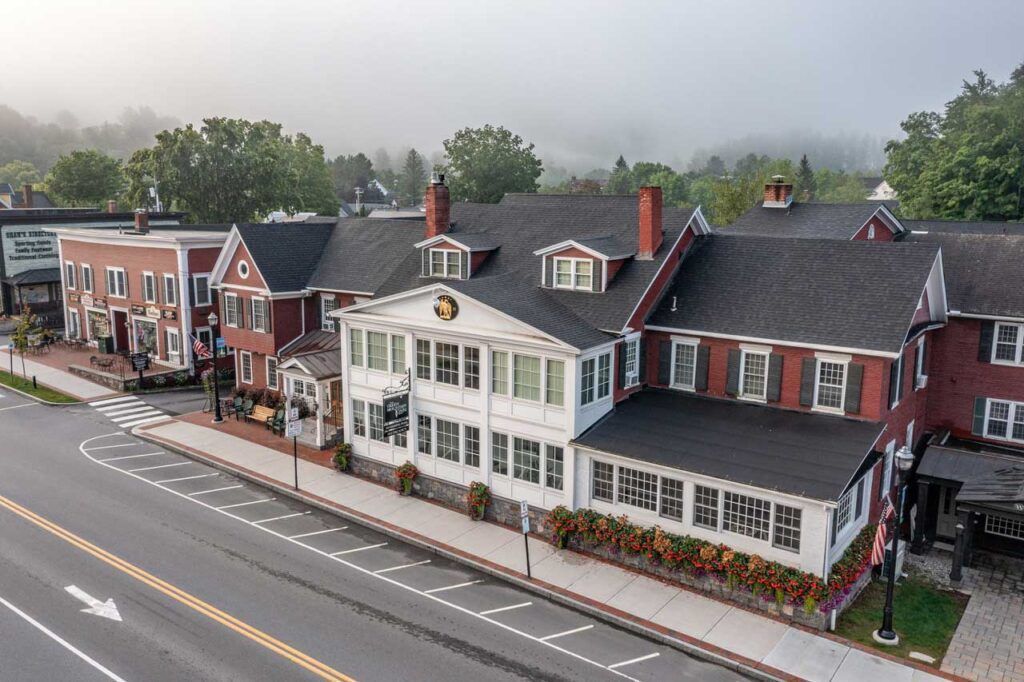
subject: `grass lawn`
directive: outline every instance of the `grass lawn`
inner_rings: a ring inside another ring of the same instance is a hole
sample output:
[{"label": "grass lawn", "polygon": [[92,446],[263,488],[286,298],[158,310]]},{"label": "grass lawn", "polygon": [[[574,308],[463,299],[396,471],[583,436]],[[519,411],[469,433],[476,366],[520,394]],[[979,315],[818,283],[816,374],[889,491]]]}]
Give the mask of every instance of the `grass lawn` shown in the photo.
[{"label": "grass lawn", "polygon": [[41,385],[37,387],[33,387],[32,381],[15,375],[13,376],[8,372],[0,371],[0,385],[11,387],[47,401],[59,403],[72,403],[79,402],[77,399]]},{"label": "grass lawn", "polygon": [[871,633],[881,625],[885,594],[885,582],[875,581],[868,585],[851,607],[841,614],[835,633],[846,638],[904,658],[912,651],[924,653],[936,659],[936,666],[940,663],[951,640],[968,601],[967,595],[940,589],[927,580],[911,573],[909,577],[897,583],[894,592],[894,627],[901,640],[897,647],[882,646],[873,640]]}]

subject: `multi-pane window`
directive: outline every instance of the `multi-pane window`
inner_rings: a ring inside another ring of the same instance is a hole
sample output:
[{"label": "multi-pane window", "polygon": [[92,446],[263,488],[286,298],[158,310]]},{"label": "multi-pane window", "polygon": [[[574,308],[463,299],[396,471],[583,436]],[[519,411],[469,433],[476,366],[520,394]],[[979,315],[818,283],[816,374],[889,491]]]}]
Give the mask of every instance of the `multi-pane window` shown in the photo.
[{"label": "multi-pane window", "polygon": [[815,397],[815,407],[840,410],[843,409],[846,363],[818,360],[817,373],[817,381]]},{"label": "multi-pane window", "polygon": [[105,269],[107,286],[106,288],[108,295],[122,298],[126,298],[126,283],[125,270],[122,268],[111,268]]},{"label": "multi-pane window", "polygon": [[269,309],[269,303],[264,299],[251,298],[252,312],[252,326],[255,331],[267,332],[267,321]]},{"label": "multi-pane window", "polygon": [[369,434],[371,439],[383,442],[388,442],[384,434],[384,415],[383,406],[379,404],[368,403],[369,417]]},{"label": "multi-pane window", "polygon": [[408,443],[407,440],[407,432],[401,432],[392,436],[392,444],[397,447],[402,448],[407,448]]},{"label": "multi-pane window", "polygon": [[546,362],[546,394],[545,401],[547,404],[560,406],[564,405],[564,361],[547,359]]},{"label": "multi-pane window", "polygon": [[742,351],[741,395],[745,397],[758,398],[764,399],[766,395],[767,370],[768,354],[757,352]]},{"label": "multi-pane window", "polygon": [[586,405],[594,402],[596,375],[596,360],[592,358],[582,361],[580,397],[580,405]]},{"label": "multi-pane window", "polygon": [[610,369],[611,361],[611,354],[605,354],[598,357],[597,386],[597,398],[599,399],[609,396],[611,385],[611,373]]},{"label": "multi-pane window", "polygon": [[353,432],[355,436],[366,437],[366,431],[365,403],[361,400],[352,400],[352,406],[353,412],[352,416],[353,422]]},{"label": "multi-pane window", "polygon": [[599,461],[593,459],[592,464],[592,499],[608,502],[614,502],[614,465]]},{"label": "multi-pane window", "polygon": [[[163,276],[163,298],[165,305],[177,305],[177,282],[174,275],[165,273]],[[83,279],[85,274],[85,268],[88,266],[83,266]]]},{"label": "multi-pane window", "polygon": [[355,329],[350,329],[349,333],[350,345],[350,361],[352,366],[357,367],[363,367],[364,363],[364,336],[363,330]]},{"label": "multi-pane window", "polygon": [[1020,441],[1024,441],[1024,403],[1018,403],[996,400],[989,400],[984,434],[988,437]]},{"label": "multi-pane window", "polygon": [[695,385],[696,355],[697,344],[682,342],[673,342],[672,386],[678,388],[693,389]]},{"label": "multi-pane window", "polygon": [[334,319],[330,317],[329,313],[338,308],[338,299],[333,296],[323,296],[321,299],[321,329],[324,331],[335,331],[335,323]]},{"label": "multi-pane window", "polygon": [[799,553],[800,547],[801,518],[802,514],[801,509],[775,503],[774,513],[773,545],[779,548]]},{"label": "multi-pane window", "polygon": [[366,334],[367,364],[368,369],[387,372],[389,368],[388,351],[388,334],[381,332],[368,331]]},{"label": "multi-pane window", "polygon": [[556,287],[561,288],[571,288],[573,283],[572,268],[573,268],[572,261],[568,259],[554,259],[555,268],[554,273],[554,282]]},{"label": "multi-pane window", "polygon": [[554,258],[554,284],[556,288],[578,289],[591,291],[593,287],[593,261],[589,259],[578,259]]},{"label": "multi-pane window", "polygon": [[464,355],[463,360],[463,377],[464,387],[468,389],[479,389],[480,373],[479,347],[466,346],[463,350]]},{"label": "multi-pane window", "polygon": [[274,390],[278,389],[279,385],[277,368],[278,364],[278,359],[273,357],[267,357],[267,387]]},{"label": "multi-pane window", "polygon": [[516,398],[536,401],[540,400],[541,381],[540,358],[516,354],[513,357],[513,396]]},{"label": "multi-pane window", "polygon": [[436,457],[455,462],[460,462],[460,447],[459,424],[445,420],[436,419],[436,437],[437,441],[436,452]]},{"label": "multi-pane window", "polygon": [[760,540],[768,540],[769,536],[771,505],[769,501],[746,495],[725,491],[723,501],[723,509],[722,526],[723,530],[751,537]]},{"label": "multi-pane window", "polygon": [[207,306],[211,304],[211,294],[209,284],[209,275],[193,275],[195,304],[197,306]]},{"label": "multi-pane window", "polygon": [[986,515],[985,528],[986,533],[994,534],[1020,540],[1024,538],[1024,521],[990,513]]},{"label": "multi-pane window", "polygon": [[430,380],[432,375],[431,368],[431,345],[429,340],[421,339],[416,339],[416,375],[418,379]]},{"label": "multi-pane window", "polygon": [[460,354],[459,345],[439,342],[435,342],[435,380],[438,382],[458,386],[459,384],[459,358]]},{"label": "multi-pane window", "polygon": [[503,475],[508,475],[508,457],[509,439],[508,435],[500,433],[492,433],[491,442],[491,449],[492,469],[493,473]]},{"label": "multi-pane window", "polygon": [[83,291],[92,293],[94,285],[93,278],[93,271],[91,265],[87,264],[82,264],[81,267],[82,279],[81,286]]},{"label": "multi-pane window", "polygon": [[683,515],[683,490],[684,486],[682,481],[666,477],[661,477],[660,481],[661,485],[660,494],[659,515],[663,517],[678,521],[682,521]]},{"label": "multi-pane window", "polygon": [[241,365],[241,382],[251,384],[253,380],[252,364],[251,353],[244,351],[240,353]]},{"label": "multi-pane window", "polygon": [[65,263],[65,284],[67,289],[75,289],[77,288],[75,263],[69,261]]},{"label": "multi-pane window", "polygon": [[480,467],[480,431],[478,427],[470,426],[464,426],[464,449],[465,451],[464,464],[468,466]]},{"label": "multi-pane window", "polygon": [[430,253],[431,275],[436,277],[455,278],[460,278],[460,273],[462,251],[449,249],[431,249]]},{"label": "multi-pane window", "polygon": [[431,455],[433,451],[432,448],[432,421],[431,417],[424,415],[417,415],[417,449],[420,454]]},{"label": "multi-pane window", "polygon": [[653,511],[657,509],[658,475],[643,471],[620,466],[618,470],[618,477],[617,498],[618,502],[643,509]]},{"label": "multi-pane window", "polygon": [[1008,323],[996,323],[995,328],[995,333],[993,353],[993,361],[1020,363],[1024,362],[1024,325]]},{"label": "multi-pane window", "polygon": [[540,462],[541,458],[540,443],[519,437],[513,437],[513,478],[532,483],[540,483]]},{"label": "multi-pane window", "polygon": [[503,395],[508,395],[508,376],[509,366],[508,353],[504,351],[491,351],[491,378],[492,384],[491,389],[494,394]]},{"label": "multi-pane window", "polygon": [[719,526],[719,489],[700,485],[696,485],[694,493],[694,514],[693,525],[717,531]]},{"label": "multi-pane window", "polygon": [[550,445],[545,445],[545,485],[550,488],[558,490],[562,490],[563,482],[564,451],[563,448]]},{"label": "multi-pane window", "polygon": [[157,303],[157,298],[156,279],[153,273],[145,272],[142,274],[143,294],[143,301],[150,303]]},{"label": "multi-pane window", "polygon": [[625,387],[630,387],[636,385],[639,379],[639,344],[640,338],[637,336],[623,342],[621,351],[623,355]]},{"label": "multi-pane window", "polygon": [[406,369],[405,346],[405,337],[400,335],[391,335],[390,339],[391,343],[391,372],[397,374],[405,373]]},{"label": "multi-pane window", "polygon": [[836,527],[837,533],[842,531],[854,521],[854,490],[852,489],[844,494],[838,502],[836,513]]}]

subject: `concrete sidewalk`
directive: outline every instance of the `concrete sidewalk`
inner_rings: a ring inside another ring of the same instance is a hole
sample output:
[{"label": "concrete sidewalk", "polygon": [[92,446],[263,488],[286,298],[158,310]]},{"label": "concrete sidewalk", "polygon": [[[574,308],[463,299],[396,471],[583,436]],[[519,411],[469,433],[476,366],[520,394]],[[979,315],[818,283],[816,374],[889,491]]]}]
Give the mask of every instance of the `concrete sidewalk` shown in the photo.
[{"label": "concrete sidewalk", "polygon": [[[118,395],[118,393],[104,386],[74,375],[69,372],[30,359],[26,357],[24,361],[25,372],[29,377],[36,376],[38,383],[84,401],[98,399]],[[10,371],[11,355],[5,350],[0,350],[0,370]],[[14,363],[15,374],[22,375],[22,357],[15,352]]]},{"label": "concrete sidewalk", "polygon": [[[299,480],[301,491],[341,513],[382,526],[419,544],[428,544],[450,555],[576,602],[590,612],[600,612],[613,622],[634,624],[679,642],[743,664],[773,676],[825,682],[897,681],[902,682],[953,679],[879,656],[828,638],[574,552],[554,550],[554,546],[533,537],[529,539],[533,581],[526,580],[522,534],[494,523],[471,521],[466,515],[416,497],[401,497],[392,489],[300,459]],[[293,484],[293,459],[284,453],[211,428],[181,421],[136,428],[137,435],[230,468],[285,490]]]}]

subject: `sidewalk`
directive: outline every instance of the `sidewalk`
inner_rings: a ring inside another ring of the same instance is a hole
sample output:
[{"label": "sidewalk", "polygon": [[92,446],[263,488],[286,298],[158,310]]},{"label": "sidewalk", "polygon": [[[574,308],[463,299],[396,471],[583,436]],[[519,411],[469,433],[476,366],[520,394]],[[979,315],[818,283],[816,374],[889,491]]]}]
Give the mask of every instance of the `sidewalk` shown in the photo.
[{"label": "sidewalk", "polygon": [[[646,631],[666,641],[682,642],[684,650],[698,648],[777,677],[827,682],[895,681],[904,682],[949,679],[949,675],[936,674],[855,648],[832,638],[809,632],[575,552],[557,551],[548,543],[533,537],[529,538],[533,580],[526,580],[523,541],[520,533],[496,524],[472,521],[465,515],[417,497],[400,497],[394,490],[300,459],[299,480],[304,499],[420,545],[428,545],[442,553],[576,605],[586,611],[635,630]],[[135,429],[135,434],[218,464],[288,493],[293,483],[293,459],[280,451],[208,427],[178,420]]]},{"label": "sidewalk", "polygon": [[[25,371],[29,377],[36,376],[38,383],[84,401],[93,400],[118,395],[116,392],[104,386],[74,375],[64,370],[30,359],[26,357],[24,361]],[[0,350],[0,371],[10,371],[11,365],[11,356],[6,350]],[[22,357],[15,352],[14,363],[15,374],[22,375]]]}]

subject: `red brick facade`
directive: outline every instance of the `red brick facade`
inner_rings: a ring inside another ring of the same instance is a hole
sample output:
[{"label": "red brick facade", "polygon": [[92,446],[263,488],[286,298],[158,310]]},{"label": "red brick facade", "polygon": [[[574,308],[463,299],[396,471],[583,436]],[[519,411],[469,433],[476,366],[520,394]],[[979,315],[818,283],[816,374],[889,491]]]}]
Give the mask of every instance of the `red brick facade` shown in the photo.
[{"label": "red brick facade", "polygon": [[852,238],[852,240],[867,240],[885,242],[892,242],[896,236],[880,217],[876,214],[864,225],[860,228]]}]

